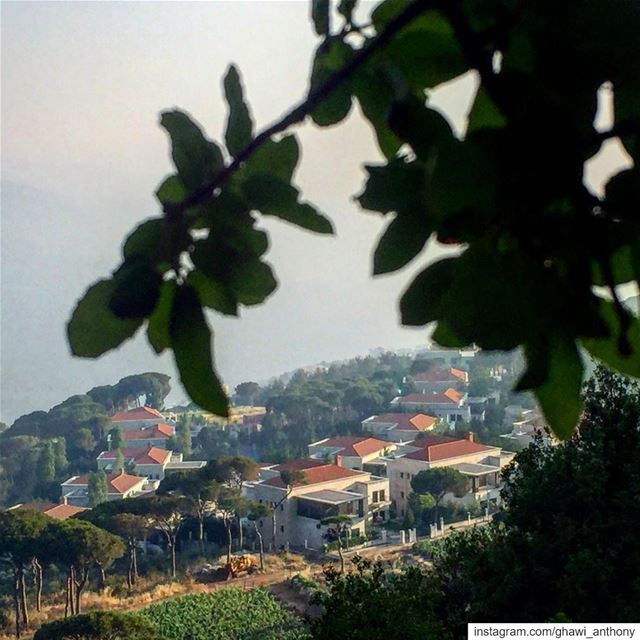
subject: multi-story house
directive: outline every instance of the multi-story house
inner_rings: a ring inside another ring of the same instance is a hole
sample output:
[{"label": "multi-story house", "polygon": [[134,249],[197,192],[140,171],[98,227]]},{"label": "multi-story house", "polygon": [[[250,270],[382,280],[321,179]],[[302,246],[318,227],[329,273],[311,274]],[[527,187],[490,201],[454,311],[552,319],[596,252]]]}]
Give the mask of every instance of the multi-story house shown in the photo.
[{"label": "multi-story house", "polygon": [[469,422],[472,418],[470,407],[466,400],[466,393],[459,392],[451,387],[442,392],[415,393],[397,397],[391,401],[391,405],[398,410],[410,412],[423,412],[441,419],[449,424],[452,429],[457,422],[464,421]]},{"label": "multi-story house", "polygon": [[119,425],[125,430],[133,430],[153,426],[154,424],[167,422],[161,413],[155,409],[145,406],[115,413],[111,418],[111,422],[115,425]]},{"label": "multi-story house", "polygon": [[395,445],[389,442],[368,436],[338,436],[331,438],[327,438],[308,445],[309,458],[320,459],[337,464],[342,467],[359,470],[363,470],[365,464],[381,456],[386,455],[396,449]]},{"label": "multi-story house", "polygon": [[150,426],[129,430],[123,431],[124,447],[154,447],[163,449],[167,449],[167,442],[174,434],[174,428],[169,425],[161,423],[157,423]]},{"label": "multi-story house", "polygon": [[[388,517],[389,499],[389,484],[386,478],[377,477],[367,472],[347,468],[315,459],[302,459],[283,464],[261,467],[259,481],[245,483],[244,491],[248,498],[274,506],[276,523],[275,546],[280,549],[288,545],[297,548],[319,548],[326,542],[325,538],[329,525],[323,524],[323,519],[339,515],[348,515],[351,519],[351,534],[356,535],[364,534],[372,523],[385,521]],[[262,528],[265,542],[272,541],[272,518],[265,518],[257,523]],[[296,471],[301,477],[293,480],[291,485],[285,485],[286,473]]]},{"label": "multi-story house", "polygon": [[[147,477],[127,474],[123,472],[106,474],[107,488],[107,500],[111,501],[147,495],[154,491],[157,487],[157,483],[150,482]],[[62,498],[67,505],[78,507],[89,507],[89,494],[88,490],[89,480],[89,475],[73,476],[61,484]]]},{"label": "multi-story house", "polygon": [[[199,469],[206,465],[206,461],[184,461],[182,454],[156,447],[127,447],[120,450],[123,456],[125,469],[129,470],[134,469],[138,475],[145,476],[152,480],[163,480],[167,474],[178,471]],[[118,456],[118,450],[102,451],[96,459],[98,468],[108,472],[115,471],[114,466]]]},{"label": "multi-story house", "polygon": [[436,426],[438,421],[436,417],[418,413],[386,413],[381,415],[371,416],[364,420],[361,424],[363,432],[372,434],[378,438],[391,442],[405,442],[412,441],[420,432],[427,432],[431,430]]},{"label": "multi-story house", "polygon": [[428,371],[415,374],[412,378],[415,388],[418,393],[423,393],[442,392],[452,388],[463,391],[469,381],[468,373],[464,370],[453,367],[444,368],[438,367],[434,367]]},{"label": "multi-story house", "polygon": [[403,517],[406,510],[408,496],[412,492],[411,481],[420,471],[443,467],[452,467],[469,478],[469,490],[462,498],[449,494],[444,497],[445,502],[451,501],[465,504],[471,501],[476,501],[486,505],[487,501],[499,502],[500,473],[503,467],[511,461],[514,455],[510,452],[505,452],[499,447],[486,445],[475,441],[473,434],[469,433],[466,438],[455,438],[430,434],[422,436],[411,443],[413,450],[403,454],[389,457],[387,461],[387,472],[389,480],[392,501],[398,515]]}]

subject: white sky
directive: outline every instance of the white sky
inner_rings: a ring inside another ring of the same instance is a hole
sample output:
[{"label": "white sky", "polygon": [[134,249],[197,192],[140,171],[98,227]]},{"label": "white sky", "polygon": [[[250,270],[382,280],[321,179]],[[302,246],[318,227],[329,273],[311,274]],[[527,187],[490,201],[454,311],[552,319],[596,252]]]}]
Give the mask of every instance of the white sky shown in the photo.
[{"label": "white sky", "polygon": [[[309,19],[307,2],[6,2],[2,2],[2,223],[1,374],[0,419],[9,422],[22,413],[45,408],[98,384],[115,383],[121,376],[153,369],[175,375],[170,357],[155,357],[142,334],[116,352],[95,361],[70,358],[65,336],[65,321],[83,289],[118,265],[119,247],[124,236],[141,219],[160,213],[152,191],[171,168],[166,137],[157,124],[159,111],[176,106],[191,112],[213,138],[220,139],[226,115],[220,81],[230,61],[239,65],[257,126],[263,128],[304,95],[315,39]],[[370,348],[416,346],[427,333],[399,327],[396,300],[412,275],[436,254],[432,251],[395,276],[371,279],[371,250],[385,222],[377,216],[360,211],[352,199],[363,183],[362,164],[381,159],[367,125],[355,111],[341,126],[320,130],[308,124],[299,130],[304,156],[296,179],[305,197],[331,216],[337,229],[337,238],[315,236],[271,220],[265,226],[272,234],[271,261],[282,285],[265,306],[245,310],[238,321],[212,316],[219,370],[230,386],[247,379],[261,380],[299,366],[366,353]],[[474,82],[469,78],[439,91],[434,100],[461,128]],[[614,143],[588,170],[595,189],[624,160]],[[173,402],[184,398],[175,377]]]}]

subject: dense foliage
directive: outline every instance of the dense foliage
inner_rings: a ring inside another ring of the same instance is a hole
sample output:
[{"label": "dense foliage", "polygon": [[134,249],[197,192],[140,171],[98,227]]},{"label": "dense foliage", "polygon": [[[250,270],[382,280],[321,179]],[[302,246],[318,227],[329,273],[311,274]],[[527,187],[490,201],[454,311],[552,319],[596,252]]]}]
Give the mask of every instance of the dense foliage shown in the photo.
[{"label": "dense foliage", "polygon": [[[580,348],[629,375],[640,375],[640,322],[620,302],[615,285],[638,280],[638,229],[640,129],[640,81],[636,62],[640,54],[640,8],[635,0],[515,3],[505,0],[385,0],[374,7],[368,24],[363,23],[353,1],[312,0],[312,18],[320,43],[314,55],[308,97],[274,125],[256,134],[237,68],[231,65],[223,81],[229,112],[223,146],[209,139],[183,110],[164,111],[159,122],[169,135],[176,170],[155,191],[164,215],[144,221],[124,242],[122,265],[109,277],[93,285],[78,304],[67,327],[72,350],[78,356],[97,357],[132,337],[146,322],[149,341],[158,353],[171,348],[183,383],[195,403],[226,416],[229,404],[210,357],[211,333],[203,309],[237,316],[240,306],[262,303],[278,286],[270,265],[262,259],[269,246],[266,233],[255,228],[259,212],[319,233],[332,233],[330,219],[302,200],[293,180],[300,153],[296,136],[288,131],[308,117],[319,127],[342,122],[356,101],[371,126],[386,162],[367,165],[368,179],[359,200],[362,207],[392,218],[374,253],[374,274],[393,272],[413,260],[431,239],[460,247],[458,255],[442,259],[424,269],[407,288],[399,305],[403,322],[410,326],[438,322],[434,337],[442,345],[462,346],[473,342],[487,349],[524,348],[528,368],[518,387],[533,389],[556,434],[568,438],[580,416],[583,367]],[[465,130],[459,135],[444,116],[429,105],[428,90],[472,71],[479,83]],[[611,177],[600,197],[584,183],[585,165],[608,139],[619,138],[629,155],[629,166]],[[599,95],[613,95],[613,124],[603,132],[594,128]],[[598,294],[597,285],[608,287],[610,297]]]},{"label": "dense foliage", "polygon": [[262,588],[246,591],[235,588],[228,588],[211,593],[185,596],[154,605],[139,614],[153,624],[162,640],[182,640],[187,637],[193,640],[226,640],[230,638],[237,640],[247,640],[259,637],[263,640],[304,640],[310,638],[302,623],[294,616],[285,610]]},{"label": "dense foliage", "polygon": [[[634,622],[640,615],[640,541],[635,533],[640,525],[640,393],[639,387],[600,368],[584,393],[586,411],[572,440],[553,448],[539,439],[519,454],[506,473],[503,495],[506,502],[501,522],[453,534],[431,545],[428,551],[433,557],[433,569],[422,575],[411,569],[390,577],[381,566],[359,565],[357,572],[347,576],[330,575],[330,591],[325,602],[326,612],[316,624],[320,638],[351,638],[347,618],[355,612],[364,620],[377,620],[376,637],[412,637],[467,638],[467,622],[546,622],[561,613],[573,622]],[[422,624],[441,624],[444,632],[431,636],[413,631],[414,615],[401,615],[402,610],[413,611]],[[391,602],[398,615],[386,617],[381,614],[380,599]],[[406,623],[406,635],[395,636],[403,630]]]},{"label": "dense foliage", "polygon": [[98,611],[75,616],[68,619],[58,620],[42,625],[35,635],[33,640],[159,640],[152,625],[140,616],[116,612]]}]

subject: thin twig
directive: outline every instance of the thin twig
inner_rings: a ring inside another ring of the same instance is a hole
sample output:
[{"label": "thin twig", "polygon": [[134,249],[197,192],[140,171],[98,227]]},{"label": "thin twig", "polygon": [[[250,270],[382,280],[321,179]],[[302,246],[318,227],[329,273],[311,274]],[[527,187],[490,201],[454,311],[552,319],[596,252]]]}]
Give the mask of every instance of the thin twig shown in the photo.
[{"label": "thin twig", "polygon": [[211,181],[196,190],[179,203],[168,203],[164,205],[164,212],[170,217],[174,219],[187,209],[201,204],[209,199],[219,187],[223,185],[258,148],[273,136],[304,120],[319,104],[348,79],[377,52],[387,45],[396,34],[423,12],[435,6],[435,0],[414,0],[405,10],[389,22],[385,29],[355,54],[347,64],[329,77],[324,83],[309,92],[308,96],[279,120],[259,133],[244,149],[237,154],[230,164],[217,173]]}]

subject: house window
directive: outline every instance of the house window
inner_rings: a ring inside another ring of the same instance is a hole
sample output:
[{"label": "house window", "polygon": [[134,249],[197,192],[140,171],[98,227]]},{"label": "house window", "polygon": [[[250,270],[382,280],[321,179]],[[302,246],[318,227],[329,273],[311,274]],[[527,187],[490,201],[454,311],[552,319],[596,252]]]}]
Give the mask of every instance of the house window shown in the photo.
[{"label": "house window", "polygon": [[280,510],[283,511],[284,509],[284,505],[280,505]]},{"label": "house window", "polygon": [[379,492],[374,490],[372,498],[374,503],[379,501]]},{"label": "house window", "polygon": [[404,478],[404,473],[402,472],[400,472],[400,478]]},{"label": "house window", "polygon": [[[402,492],[400,493],[401,497],[402,498],[406,497],[405,496],[404,492]],[[402,515],[404,515],[403,513]]]},{"label": "house window", "polygon": [[385,490],[380,490],[379,495],[379,499],[381,502],[385,501]]},{"label": "house window", "polygon": [[263,526],[263,521],[261,520],[259,520],[259,527],[262,528]]},{"label": "house window", "polygon": [[282,524],[280,527],[280,530],[283,534],[284,532],[284,527]]}]

